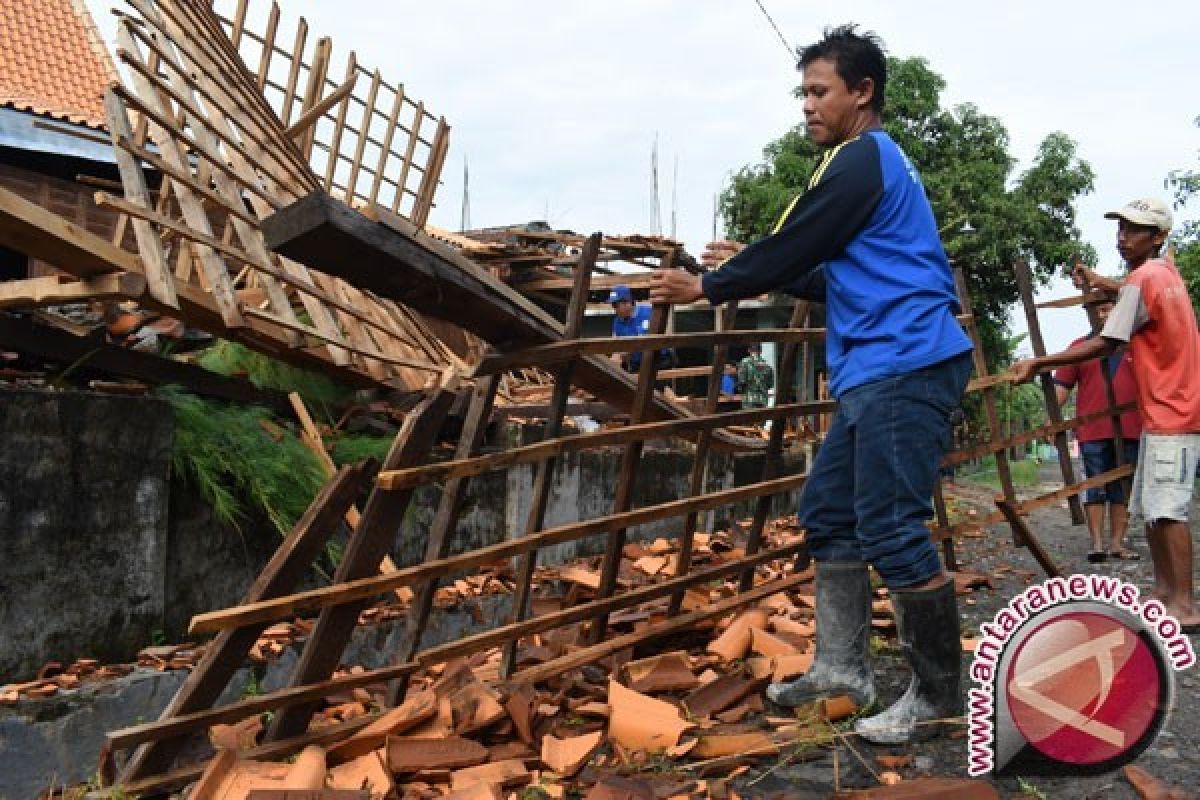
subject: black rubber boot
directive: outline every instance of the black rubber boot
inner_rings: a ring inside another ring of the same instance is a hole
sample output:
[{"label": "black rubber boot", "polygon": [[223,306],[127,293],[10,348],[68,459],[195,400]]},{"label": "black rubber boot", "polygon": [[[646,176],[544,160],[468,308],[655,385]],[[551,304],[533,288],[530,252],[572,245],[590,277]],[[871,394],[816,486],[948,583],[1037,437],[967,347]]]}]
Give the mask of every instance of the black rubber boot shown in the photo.
[{"label": "black rubber boot", "polygon": [[875,698],[875,686],[870,664],[869,647],[871,612],[871,591],[867,565],[862,562],[816,562],[816,653],[813,665],[806,674],[791,682],[771,684],[766,691],[767,698],[778,705],[795,707],[820,698],[843,694],[849,694],[862,709],[871,705]]},{"label": "black rubber boot", "polygon": [[907,692],[890,707],[877,715],[857,721],[855,727],[857,733],[875,744],[901,744],[935,736],[941,727],[935,724],[923,725],[918,723],[960,716],[962,709],[960,690],[961,670],[961,646],[959,622],[953,581],[948,580],[942,586],[932,589],[891,591],[891,596],[900,642],[913,673]]}]

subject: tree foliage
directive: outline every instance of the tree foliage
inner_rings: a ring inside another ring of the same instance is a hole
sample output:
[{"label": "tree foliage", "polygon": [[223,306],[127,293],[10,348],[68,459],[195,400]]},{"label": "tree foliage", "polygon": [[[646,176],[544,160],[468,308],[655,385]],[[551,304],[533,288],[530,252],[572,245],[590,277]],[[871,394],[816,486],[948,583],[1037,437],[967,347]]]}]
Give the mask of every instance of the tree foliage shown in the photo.
[{"label": "tree foliage", "polygon": [[[883,125],[921,172],[949,257],[964,268],[990,364],[1003,365],[1008,308],[1019,298],[1012,266],[1019,258],[1029,262],[1038,281],[1045,283],[1055,271],[1079,258],[1094,262],[1094,250],[1082,240],[1076,224],[1075,200],[1092,190],[1094,175],[1090,166],[1078,158],[1075,143],[1062,132],[1046,136],[1029,168],[1016,175],[1008,133],[1002,123],[970,103],[945,110],[940,103],[945,81],[921,58],[888,59],[889,77]],[[749,242],[767,233],[793,197],[804,188],[821,154],[799,125],[765,147],[763,162],[740,169],[722,196],[721,205],[730,237]],[[962,230],[969,220],[972,231]]]},{"label": "tree foliage", "polygon": [[[1187,286],[1194,307],[1200,318],[1200,220],[1187,220],[1177,225],[1171,238],[1176,250],[1175,262]],[[1180,169],[1172,171],[1168,176],[1167,183],[1174,193],[1176,209],[1180,209],[1193,199],[1200,195],[1200,169]],[[1200,116],[1195,121],[1196,126],[1200,126]]]}]

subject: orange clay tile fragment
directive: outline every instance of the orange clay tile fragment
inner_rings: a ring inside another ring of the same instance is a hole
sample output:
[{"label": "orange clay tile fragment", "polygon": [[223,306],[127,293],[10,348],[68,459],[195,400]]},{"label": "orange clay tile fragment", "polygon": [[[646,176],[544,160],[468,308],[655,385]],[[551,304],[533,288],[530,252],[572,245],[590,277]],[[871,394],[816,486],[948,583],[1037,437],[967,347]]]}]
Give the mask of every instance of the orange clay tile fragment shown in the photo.
[{"label": "orange clay tile fragment", "polygon": [[623,668],[629,687],[638,692],[677,691],[690,690],[699,685],[699,680],[692,671],[691,663],[686,653],[682,651],[674,651],[649,658],[628,662]]},{"label": "orange clay tile fragment", "polygon": [[1164,782],[1144,769],[1135,765],[1128,765],[1122,770],[1122,774],[1132,786],[1142,800],[1187,800],[1191,795],[1180,789],[1170,787]]},{"label": "orange clay tile fragment", "polygon": [[846,718],[855,713],[857,707],[853,700],[847,695],[840,695],[824,699],[821,703],[821,718],[829,722],[835,722]]},{"label": "orange clay tile fragment", "polygon": [[328,752],[328,759],[330,764],[340,764],[371,752],[383,746],[388,736],[401,734],[411,730],[433,718],[437,712],[437,697],[432,691],[424,690],[408,696],[401,705],[384,713],[373,722],[347,739],[331,747]]},{"label": "orange clay tile fragment", "polygon": [[604,734],[601,730],[590,734],[562,739],[549,735],[542,738],[541,761],[551,770],[565,777],[574,776],[589,760],[602,743]]},{"label": "orange clay tile fragment", "polygon": [[391,772],[385,766],[386,751],[381,750],[368,753],[329,771],[328,776],[328,785],[335,789],[368,789],[371,800],[381,800],[393,793],[395,788]]},{"label": "orange clay tile fragment", "polygon": [[463,789],[475,784],[481,784],[504,787],[527,784],[532,777],[522,761],[516,759],[490,763],[454,771],[451,776],[451,788],[455,790]]},{"label": "orange clay tile fragment", "polygon": [[778,748],[766,733],[758,731],[743,733],[729,734],[703,735],[699,737],[699,743],[691,753],[696,759],[714,758],[751,752],[767,754],[777,752]]},{"label": "orange clay tile fragment", "polygon": [[326,754],[324,749],[317,745],[309,745],[298,755],[288,771],[286,779],[286,789],[319,789],[324,787],[327,770]]},{"label": "orange clay tile fragment", "polygon": [[792,679],[807,672],[812,666],[815,656],[811,651],[797,654],[775,656],[773,660],[773,667],[772,680],[777,682]]},{"label": "orange clay tile fragment", "polygon": [[751,651],[767,657],[772,657],[797,654],[797,647],[777,636],[771,634],[761,628],[751,628]]},{"label": "orange clay tile fragment", "polygon": [[655,752],[676,746],[682,733],[692,726],[681,718],[679,710],[675,706],[628,689],[614,680],[609,680],[608,699],[611,710],[608,733],[609,739],[627,750],[637,750]]},{"label": "orange clay tile fragment", "polygon": [[893,770],[913,765],[914,760],[913,755],[879,755],[876,757],[879,764],[886,769]]},{"label": "orange clay tile fragment", "polygon": [[263,727],[261,720],[258,716],[252,716],[230,725],[221,724],[213,725],[209,730],[209,739],[215,749],[226,749],[236,751],[248,749],[255,746]]},{"label": "orange clay tile fragment", "polygon": [[751,629],[756,628],[765,628],[767,624],[767,612],[760,609],[750,609],[739,614],[719,637],[708,644],[707,651],[717,655],[727,662],[742,658],[748,653],[751,645]]},{"label": "orange clay tile fragment", "polygon": [[387,739],[387,765],[393,773],[408,773],[433,769],[453,769],[473,766],[483,763],[488,757],[487,748],[475,741],[457,736],[441,738],[391,737]]}]

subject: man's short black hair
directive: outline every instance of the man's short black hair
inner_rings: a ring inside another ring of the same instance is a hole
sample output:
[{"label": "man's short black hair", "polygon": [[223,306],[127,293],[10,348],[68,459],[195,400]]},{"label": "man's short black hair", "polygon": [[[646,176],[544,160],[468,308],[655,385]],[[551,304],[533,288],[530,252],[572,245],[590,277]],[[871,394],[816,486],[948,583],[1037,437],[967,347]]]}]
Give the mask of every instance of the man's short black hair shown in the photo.
[{"label": "man's short black hair", "polygon": [[883,111],[887,78],[886,57],[881,39],[873,32],[857,33],[855,23],[826,29],[822,38],[813,44],[798,49],[799,62],[798,67],[802,70],[817,59],[827,59],[833,62],[839,76],[850,89],[856,87],[866,78],[871,78],[875,86],[871,106],[877,112]]}]

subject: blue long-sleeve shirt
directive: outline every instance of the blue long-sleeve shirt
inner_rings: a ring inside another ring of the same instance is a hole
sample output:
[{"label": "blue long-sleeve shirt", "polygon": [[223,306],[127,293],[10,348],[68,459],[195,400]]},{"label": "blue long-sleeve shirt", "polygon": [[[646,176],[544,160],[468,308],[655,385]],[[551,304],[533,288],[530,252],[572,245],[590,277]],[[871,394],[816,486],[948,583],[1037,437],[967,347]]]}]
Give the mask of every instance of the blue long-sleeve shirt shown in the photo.
[{"label": "blue long-sleeve shirt", "polygon": [[807,191],[794,201],[773,233],[750,246],[703,279],[703,291],[712,304],[778,290],[818,300],[823,288],[827,311],[826,360],[830,370],[830,390],[833,397],[867,382],[916,370],[970,350],[972,345],[955,318],[959,305],[949,264],[938,235],[935,220],[917,171],[893,140],[883,130],[873,129],[828,151],[812,177]]}]

